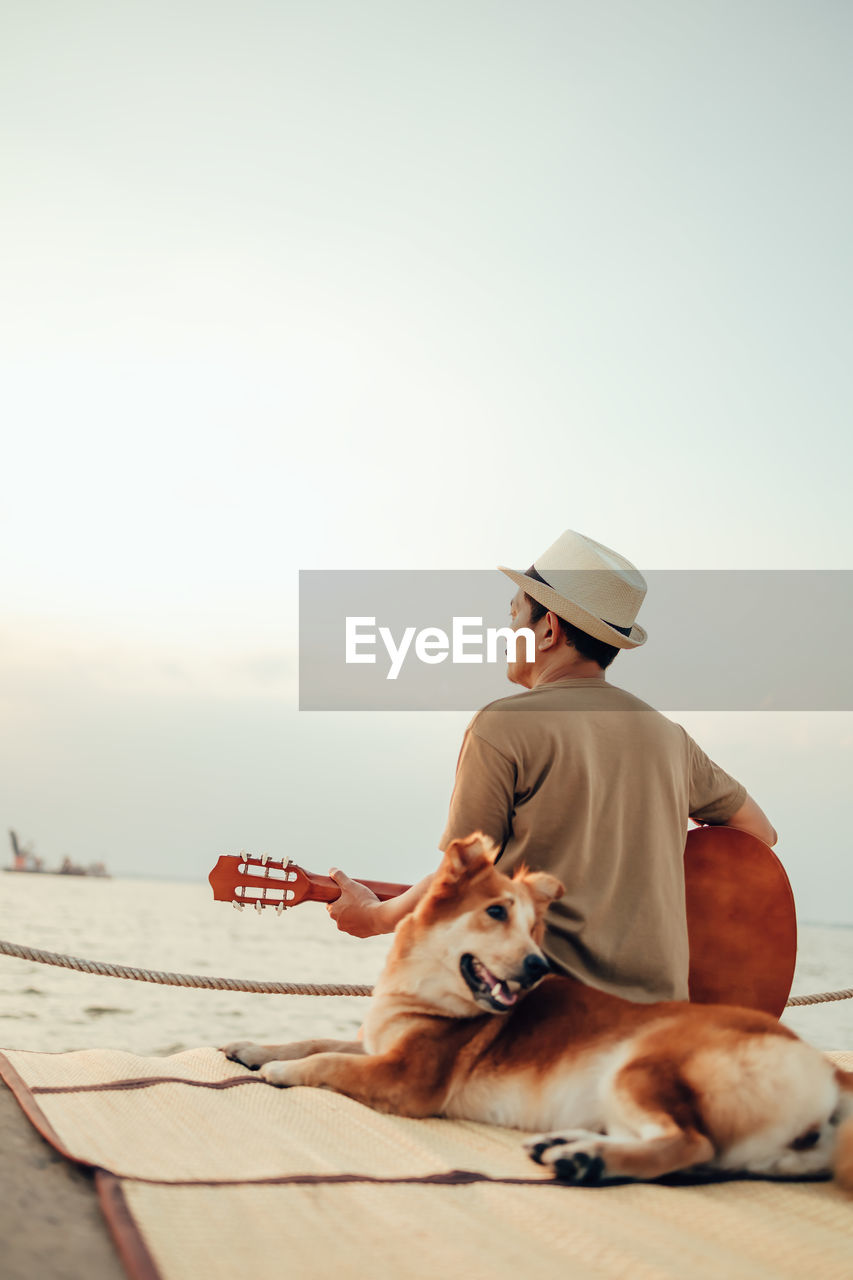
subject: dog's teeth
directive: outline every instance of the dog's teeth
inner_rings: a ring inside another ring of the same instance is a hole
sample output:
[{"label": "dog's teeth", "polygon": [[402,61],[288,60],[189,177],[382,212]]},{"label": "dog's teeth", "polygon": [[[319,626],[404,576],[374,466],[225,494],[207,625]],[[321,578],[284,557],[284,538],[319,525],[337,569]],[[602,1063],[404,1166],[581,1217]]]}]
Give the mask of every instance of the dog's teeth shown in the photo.
[{"label": "dog's teeth", "polygon": [[494,985],[491,990],[491,995],[496,999],[500,996],[502,989],[501,984],[498,980]]}]

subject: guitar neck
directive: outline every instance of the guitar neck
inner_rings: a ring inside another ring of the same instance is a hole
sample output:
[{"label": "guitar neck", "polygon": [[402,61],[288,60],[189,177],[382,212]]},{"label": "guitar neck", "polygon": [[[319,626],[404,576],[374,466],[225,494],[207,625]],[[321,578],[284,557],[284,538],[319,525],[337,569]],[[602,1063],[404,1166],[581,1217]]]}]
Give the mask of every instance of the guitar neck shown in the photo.
[{"label": "guitar neck", "polygon": [[[331,877],[305,871],[310,887],[305,896],[305,900],[329,903],[338,899],[342,893],[339,886]],[[364,886],[383,902],[396,897],[412,886],[409,885],[359,879],[355,879],[354,883]]]}]

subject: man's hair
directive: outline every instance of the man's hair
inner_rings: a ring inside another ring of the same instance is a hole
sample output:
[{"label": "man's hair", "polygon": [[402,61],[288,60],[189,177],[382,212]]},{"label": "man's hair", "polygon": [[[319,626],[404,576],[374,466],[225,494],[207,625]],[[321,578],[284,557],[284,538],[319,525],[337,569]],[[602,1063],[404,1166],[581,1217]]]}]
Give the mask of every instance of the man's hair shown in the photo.
[{"label": "man's hair", "polygon": [[[594,661],[603,668],[609,666],[620,651],[618,647],[610,645],[591,636],[577,628],[556,614],[566,642],[570,644],[585,658]],[[534,624],[547,614],[548,609],[525,592],[524,595],[530,606],[529,622]]]}]

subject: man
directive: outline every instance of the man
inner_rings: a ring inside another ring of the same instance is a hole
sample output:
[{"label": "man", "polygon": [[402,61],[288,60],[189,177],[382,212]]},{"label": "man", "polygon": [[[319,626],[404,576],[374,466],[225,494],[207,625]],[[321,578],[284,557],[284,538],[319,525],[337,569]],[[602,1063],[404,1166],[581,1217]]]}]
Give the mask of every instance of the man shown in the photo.
[{"label": "man", "polygon": [[[510,872],[520,864],[554,873],[566,886],[566,895],[549,909],[544,949],[555,970],[570,973],[588,984],[635,1001],[687,998],[688,955],[683,860],[687,820],[733,826],[774,845],[777,836],[765,815],[741,785],[710,760],[680,726],[606,680],[605,670],[619,651],[644,644],[647,633],[634,621],[647,589],[639,570],[613,550],[568,530],[525,573],[500,567],[519,587],[511,603],[512,628],[530,627],[535,637],[535,657],[508,656],[508,678],[527,692],[493,702],[475,715],[463,739],[447,825],[439,848],[480,829],[499,845],[501,869]],[[343,893],[328,909],[340,929],[360,937],[391,931],[426,891],[432,876],[385,904],[336,869],[331,870]]]}]

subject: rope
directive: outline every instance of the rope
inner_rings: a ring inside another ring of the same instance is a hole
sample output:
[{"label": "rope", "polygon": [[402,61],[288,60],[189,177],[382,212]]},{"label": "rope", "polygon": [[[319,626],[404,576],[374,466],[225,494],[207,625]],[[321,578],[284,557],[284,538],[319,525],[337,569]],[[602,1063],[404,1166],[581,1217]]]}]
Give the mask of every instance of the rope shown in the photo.
[{"label": "rope", "polygon": [[809,1005],[824,1002],[836,1001],[853,998],[853,988],[841,990],[793,997],[788,999],[786,1007],[804,1005]]},{"label": "rope", "polygon": [[155,971],[82,959],[58,953],[41,950],[0,940],[0,953],[27,960],[104,976],[144,981],[159,984],[208,989],[286,995],[341,996],[368,996],[373,992],[370,986],[352,984],[312,984],[269,982]]},{"label": "rope", "polygon": [[[102,962],[86,960],[58,953],[41,950],[0,940],[0,953],[26,960],[104,976],[145,981],[161,985],[170,985],[204,989],[287,995],[338,996],[370,996],[373,989],[367,985],[351,984],[318,984],[267,982],[245,979],[219,978],[206,975],[192,975],[149,970]],[[809,1005],[853,998],[853,988],[842,990],[790,997],[785,1007]]]}]

